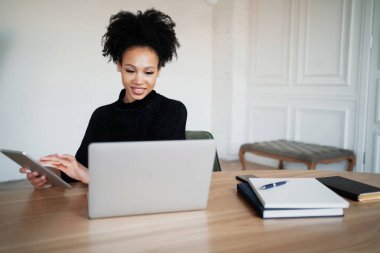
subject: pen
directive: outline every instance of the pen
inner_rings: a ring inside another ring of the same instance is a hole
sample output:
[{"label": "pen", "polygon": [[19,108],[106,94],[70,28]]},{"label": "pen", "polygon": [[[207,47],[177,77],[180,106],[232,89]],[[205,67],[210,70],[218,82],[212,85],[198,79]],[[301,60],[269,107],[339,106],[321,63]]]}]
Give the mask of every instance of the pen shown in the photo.
[{"label": "pen", "polygon": [[259,188],[261,190],[269,189],[275,187],[283,185],[287,183],[287,181],[278,181],[280,182],[276,182],[264,185]]}]

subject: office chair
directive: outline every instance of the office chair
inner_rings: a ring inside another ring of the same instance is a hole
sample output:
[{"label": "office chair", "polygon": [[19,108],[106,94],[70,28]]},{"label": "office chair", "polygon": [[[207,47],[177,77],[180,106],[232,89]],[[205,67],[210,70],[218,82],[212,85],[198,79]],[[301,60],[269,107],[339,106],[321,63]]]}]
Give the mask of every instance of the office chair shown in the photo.
[{"label": "office chair", "polygon": [[[213,135],[209,132],[205,131],[186,131],[186,139],[188,140],[207,139],[214,139]],[[219,172],[221,171],[221,167],[219,161],[218,155],[216,151],[216,153],[213,168],[213,172]]]}]

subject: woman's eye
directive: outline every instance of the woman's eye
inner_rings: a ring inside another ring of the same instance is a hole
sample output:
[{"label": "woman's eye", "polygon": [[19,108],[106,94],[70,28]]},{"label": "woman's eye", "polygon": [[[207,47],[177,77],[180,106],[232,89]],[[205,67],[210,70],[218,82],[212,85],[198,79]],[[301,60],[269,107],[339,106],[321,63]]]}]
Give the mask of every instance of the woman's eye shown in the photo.
[{"label": "woman's eye", "polygon": [[127,68],[126,72],[129,73],[134,73],[134,71],[132,70],[128,70]]},{"label": "woman's eye", "polygon": [[151,75],[155,73],[153,72],[146,72],[147,75]]}]

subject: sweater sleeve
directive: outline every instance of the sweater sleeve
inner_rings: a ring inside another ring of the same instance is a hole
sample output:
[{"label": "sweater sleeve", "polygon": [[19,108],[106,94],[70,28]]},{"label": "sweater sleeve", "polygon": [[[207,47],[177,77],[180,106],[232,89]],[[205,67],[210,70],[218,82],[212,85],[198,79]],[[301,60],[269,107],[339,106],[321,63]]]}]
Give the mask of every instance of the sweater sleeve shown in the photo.
[{"label": "sweater sleeve", "polygon": [[86,167],[88,167],[88,147],[91,143],[95,141],[95,136],[94,132],[97,127],[98,118],[98,110],[95,110],[90,119],[89,123],[82,141],[80,146],[76,154],[76,158],[78,162],[79,162]]},{"label": "sweater sleeve", "polygon": [[183,103],[178,101],[172,100],[168,105],[167,109],[163,112],[156,129],[156,140],[185,140],[186,138],[185,130],[186,130],[187,113],[187,109]]},{"label": "sweater sleeve", "polygon": [[[93,142],[93,138],[94,134],[93,133],[93,129],[95,129],[96,123],[96,110],[92,115],[91,117],[84,136],[82,140],[81,144],[75,156],[77,161],[80,163],[84,166],[88,168],[88,147],[91,142]],[[72,182],[76,182],[78,181],[74,179],[65,174],[65,173],[61,172],[61,175],[62,179],[69,183]]]}]

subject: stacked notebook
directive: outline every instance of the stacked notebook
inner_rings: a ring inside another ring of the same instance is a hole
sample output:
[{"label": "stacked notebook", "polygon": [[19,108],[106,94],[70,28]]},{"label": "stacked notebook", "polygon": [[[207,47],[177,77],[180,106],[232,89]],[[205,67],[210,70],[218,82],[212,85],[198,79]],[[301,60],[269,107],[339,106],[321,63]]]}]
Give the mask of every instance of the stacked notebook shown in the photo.
[{"label": "stacked notebook", "polygon": [[[302,217],[342,216],[344,214],[343,209],[350,207],[348,202],[325,186],[317,180],[313,178],[249,178],[249,183],[241,183],[237,185],[238,192],[246,199],[262,218],[279,218]],[[266,189],[260,189],[265,185],[278,182],[281,181],[287,181],[283,185]]]}]

